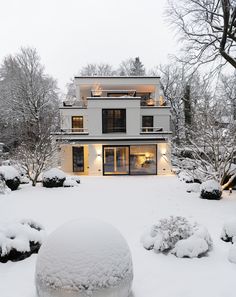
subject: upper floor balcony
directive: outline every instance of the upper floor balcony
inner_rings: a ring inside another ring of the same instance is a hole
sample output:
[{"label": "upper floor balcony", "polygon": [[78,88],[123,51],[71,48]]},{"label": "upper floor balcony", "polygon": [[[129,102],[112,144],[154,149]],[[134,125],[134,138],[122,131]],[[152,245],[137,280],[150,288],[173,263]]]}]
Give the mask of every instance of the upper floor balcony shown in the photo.
[{"label": "upper floor balcony", "polygon": [[79,101],[75,98],[70,98],[70,100],[67,100],[63,102],[63,107],[68,107],[87,108],[88,99],[89,100],[140,100],[140,107],[164,107],[168,106],[168,105],[163,96],[159,96],[159,98],[155,98],[151,92],[137,92],[136,90],[130,89],[118,90],[114,90],[108,89],[110,90],[100,89],[92,89],[90,92],[89,96],[86,97],[82,95]]}]

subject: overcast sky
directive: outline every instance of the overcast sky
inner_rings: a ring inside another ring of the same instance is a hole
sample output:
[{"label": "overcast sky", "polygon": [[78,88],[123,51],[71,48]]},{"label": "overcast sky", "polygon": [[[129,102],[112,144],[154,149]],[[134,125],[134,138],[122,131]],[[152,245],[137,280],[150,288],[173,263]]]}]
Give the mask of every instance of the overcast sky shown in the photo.
[{"label": "overcast sky", "polygon": [[1,42],[0,51],[0,62],[6,55],[16,53],[21,46],[31,46],[36,48],[48,73],[58,80],[59,87],[64,89],[67,82],[78,72],[80,68],[88,63],[97,62],[107,62],[117,67],[121,60],[138,56],[148,69],[160,63],[168,62],[168,54],[176,53],[176,39],[167,24],[164,17],[164,11],[166,4],[166,0],[36,0],[0,0],[1,5],[0,14],[0,38]]}]

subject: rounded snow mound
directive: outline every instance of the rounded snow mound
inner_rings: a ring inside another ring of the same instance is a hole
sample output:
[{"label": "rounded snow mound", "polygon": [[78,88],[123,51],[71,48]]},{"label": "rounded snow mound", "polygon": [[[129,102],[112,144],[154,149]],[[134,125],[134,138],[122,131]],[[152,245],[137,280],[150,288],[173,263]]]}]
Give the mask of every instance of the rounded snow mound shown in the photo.
[{"label": "rounded snow mound", "polygon": [[43,177],[43,179],[50,179],[54,178],[65,179],[66,177],[65,173],[61,170],[57,168],[53,168],[49,169],[50,170],[44,172]]},{"label": "rounded snow mound", "polygon": [[96,220],[85,219],[87,220],[78,220],[67,223],[59,228],[50,235],[39,251],[36,267],[36,272],[35,276],[37,293],[39,297],[83,297],[87,296],[100,297],[127,297],[130,292],[133,276],[132,262],[130,250],[125,240],[119,232],[112,226],[106,223]]},{"label": "rounded snow mound", "polygon": [[221,199],[222,191],[222,189],[220,185],[217,181],[213,180],[209,180],[204,182],[203,182],[200,187],[200,197],[204,199],[214,200],[218,200]]},{"label": "rounded snow mound", "polygon": [[234,243],[231,247],[229,251],[228,258],[229,261],[236,264],[236,244]]},{"label": "rounded snow mound", "polygon": [[9,166],[3,165],[4,166],[0,166],[0,174],[2,174],[5,180],[10,180],[16,178],[20,178],[20,174],[19,173],[13,166]]},{"label": "rounded snow mound", "polygon": [[224,224],[221,235],[221,239],[224,241],[229,242],[236,242],[236,219],[232,219],[234,220],[230,220]]}]

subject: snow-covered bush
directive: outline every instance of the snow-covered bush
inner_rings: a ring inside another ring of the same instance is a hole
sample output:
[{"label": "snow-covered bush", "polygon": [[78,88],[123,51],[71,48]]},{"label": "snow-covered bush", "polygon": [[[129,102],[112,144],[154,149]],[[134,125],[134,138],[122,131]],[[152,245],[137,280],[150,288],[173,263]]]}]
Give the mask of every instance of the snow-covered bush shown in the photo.
[{"label": "snow-covered bush", "polygon": [[42,226],[35,222],[31,220],[23,220],[23,221],[11,223],[6,225],[0,226],[0,262],[4,263],[10,260],[13,261],[19,261],[24,259],[28,257],[33,253],[37,253],[42,243],[45,236],[45,232]]},{"label": "snow-covered bush", "polygon": [[202,183],[200,187],[200,197],[204,199],[214,200],[218,200],[221,199],[222,191],[220,184],[217,181],[213,180],[209,180],[207,181]]},{"label": "snow-covered bush", "polygon": [[198,257],[205,254],[208,250],[208,246],[205,240],[203,239],[193,235],[186,239],[181,240],[177,242],[174,248],[171,252],[172,253],[178,257],[182,258],[185,257],[191,258],[196,257]]},{"label": "snow-covered bush", "polygon": [[65,173],[57,168],[53,168],[45,172],[44,173],[42,178],[43,186],[48,188],[57,187],[62,187],[64,182],[66,178],[66,177]]},{"label": "snow-covered bush", "polygon": [[174,247],[176,243],[181,239],[185,239],[189,237],[192,233],[192,225],[188,222],[186,218],[179,216],[172,216],[168,218],[160,219],[157,224],[152,226],[150,231],[144,234],[141,240],[145,248],[149,250],[153,249],[158,252],[163,252],[168,251]]},{"label": "snow-covered bush", "polygon": [[234,243],[231,247],[229,251],[228,258],[229,261],[236,264],[236,243]]},{"label": "snow-covered bush", "polygon": [[201,226],[202,225],[195,224],[193,228],[193,234],[189,237],[187,239],[183,239],[177,242],[175,246],[171,251],[171,253],[181,258],[186,257],[191,258],[204,256],[212,247],[212,240],[208,231],[205,227]]},{"label": "snow-covered bush", "polygon": [[113,226],[97,220],[83,219],[85,220],[78,220],[67,223],[60,227],[49,236],[46,242],[42,245],[37,259],[35,279],[38,297],[53,297],[57,296],[66,297],[70,297],[74,296],[81,297],[129,297],[133,276],[132,260],[129,248],[125,240],[122,236]]},{"label": "snow-covered bush", "polygon": [[187,190],[185,190],[189,193],[193,192],[196,193],[200,192],[200,184],[198,183],[190,183],[188,186]]},{"label": "snow-covered bush", "polygon": [[0,194],[7,194],[11,192],[11,191],[7,186],[4,179],[3,178],[3,177],[0,173]]},{"label": "snow-covered bush", "polygon": [[71,179],[77,182],[77,184],[80,184],[80,177],[78,176],[71,176]]},{"label": "snow-covered bush", "polygon": [[222,230],[221,237],[222,240],[228,242],[235,242],[236,244],[236,219],[232,220],[231,220],[225,223]]},{"label": "snow-covered bush", "polygon": [[159,220],[158,224],[152,226],[151,230],[143,235],[141,239],[144,248],[149,250],[153,249],[157,252],[170,252],[174,254],[178,257],[198,257],[203,255],[212,248],[212,241],[210,236],[206,228],[200,225],[196,224],[192,224],[184,218],[179,216],[175,217],[171,216],[171,217],[167,219],[163,219]]},{"label": "snow-covered bush", "polygon": [[63,187],[67,188],[72,187],[77,187],[79,184],[80,183],[80,179],[78,177],[77,179],[72,176],[67,176],[63,184]]},{"label": "snow-covered bush", "polygon": [[10,188],[12,191],[17,189],[20,184],[20,175],[18,171],[12,166],[0,166],[0,174],[2,174],[4,180],[8,188]]}]

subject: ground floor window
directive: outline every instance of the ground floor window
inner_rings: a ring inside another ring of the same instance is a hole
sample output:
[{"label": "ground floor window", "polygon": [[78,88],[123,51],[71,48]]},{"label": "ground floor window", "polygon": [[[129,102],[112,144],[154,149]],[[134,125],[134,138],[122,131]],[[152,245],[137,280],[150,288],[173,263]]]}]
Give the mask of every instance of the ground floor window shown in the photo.
[{"label": "ground floor window", "polygon": [[73,172],[84,172],[84,147],[74,147],[72,148],[73,158]]},{"label": "ground floor window", "polygon": [[121,174],[142,175],[157,174],[157,145],[130,145],[128,146],[103,146],[103,171],[104,175],[123,175]]}]

